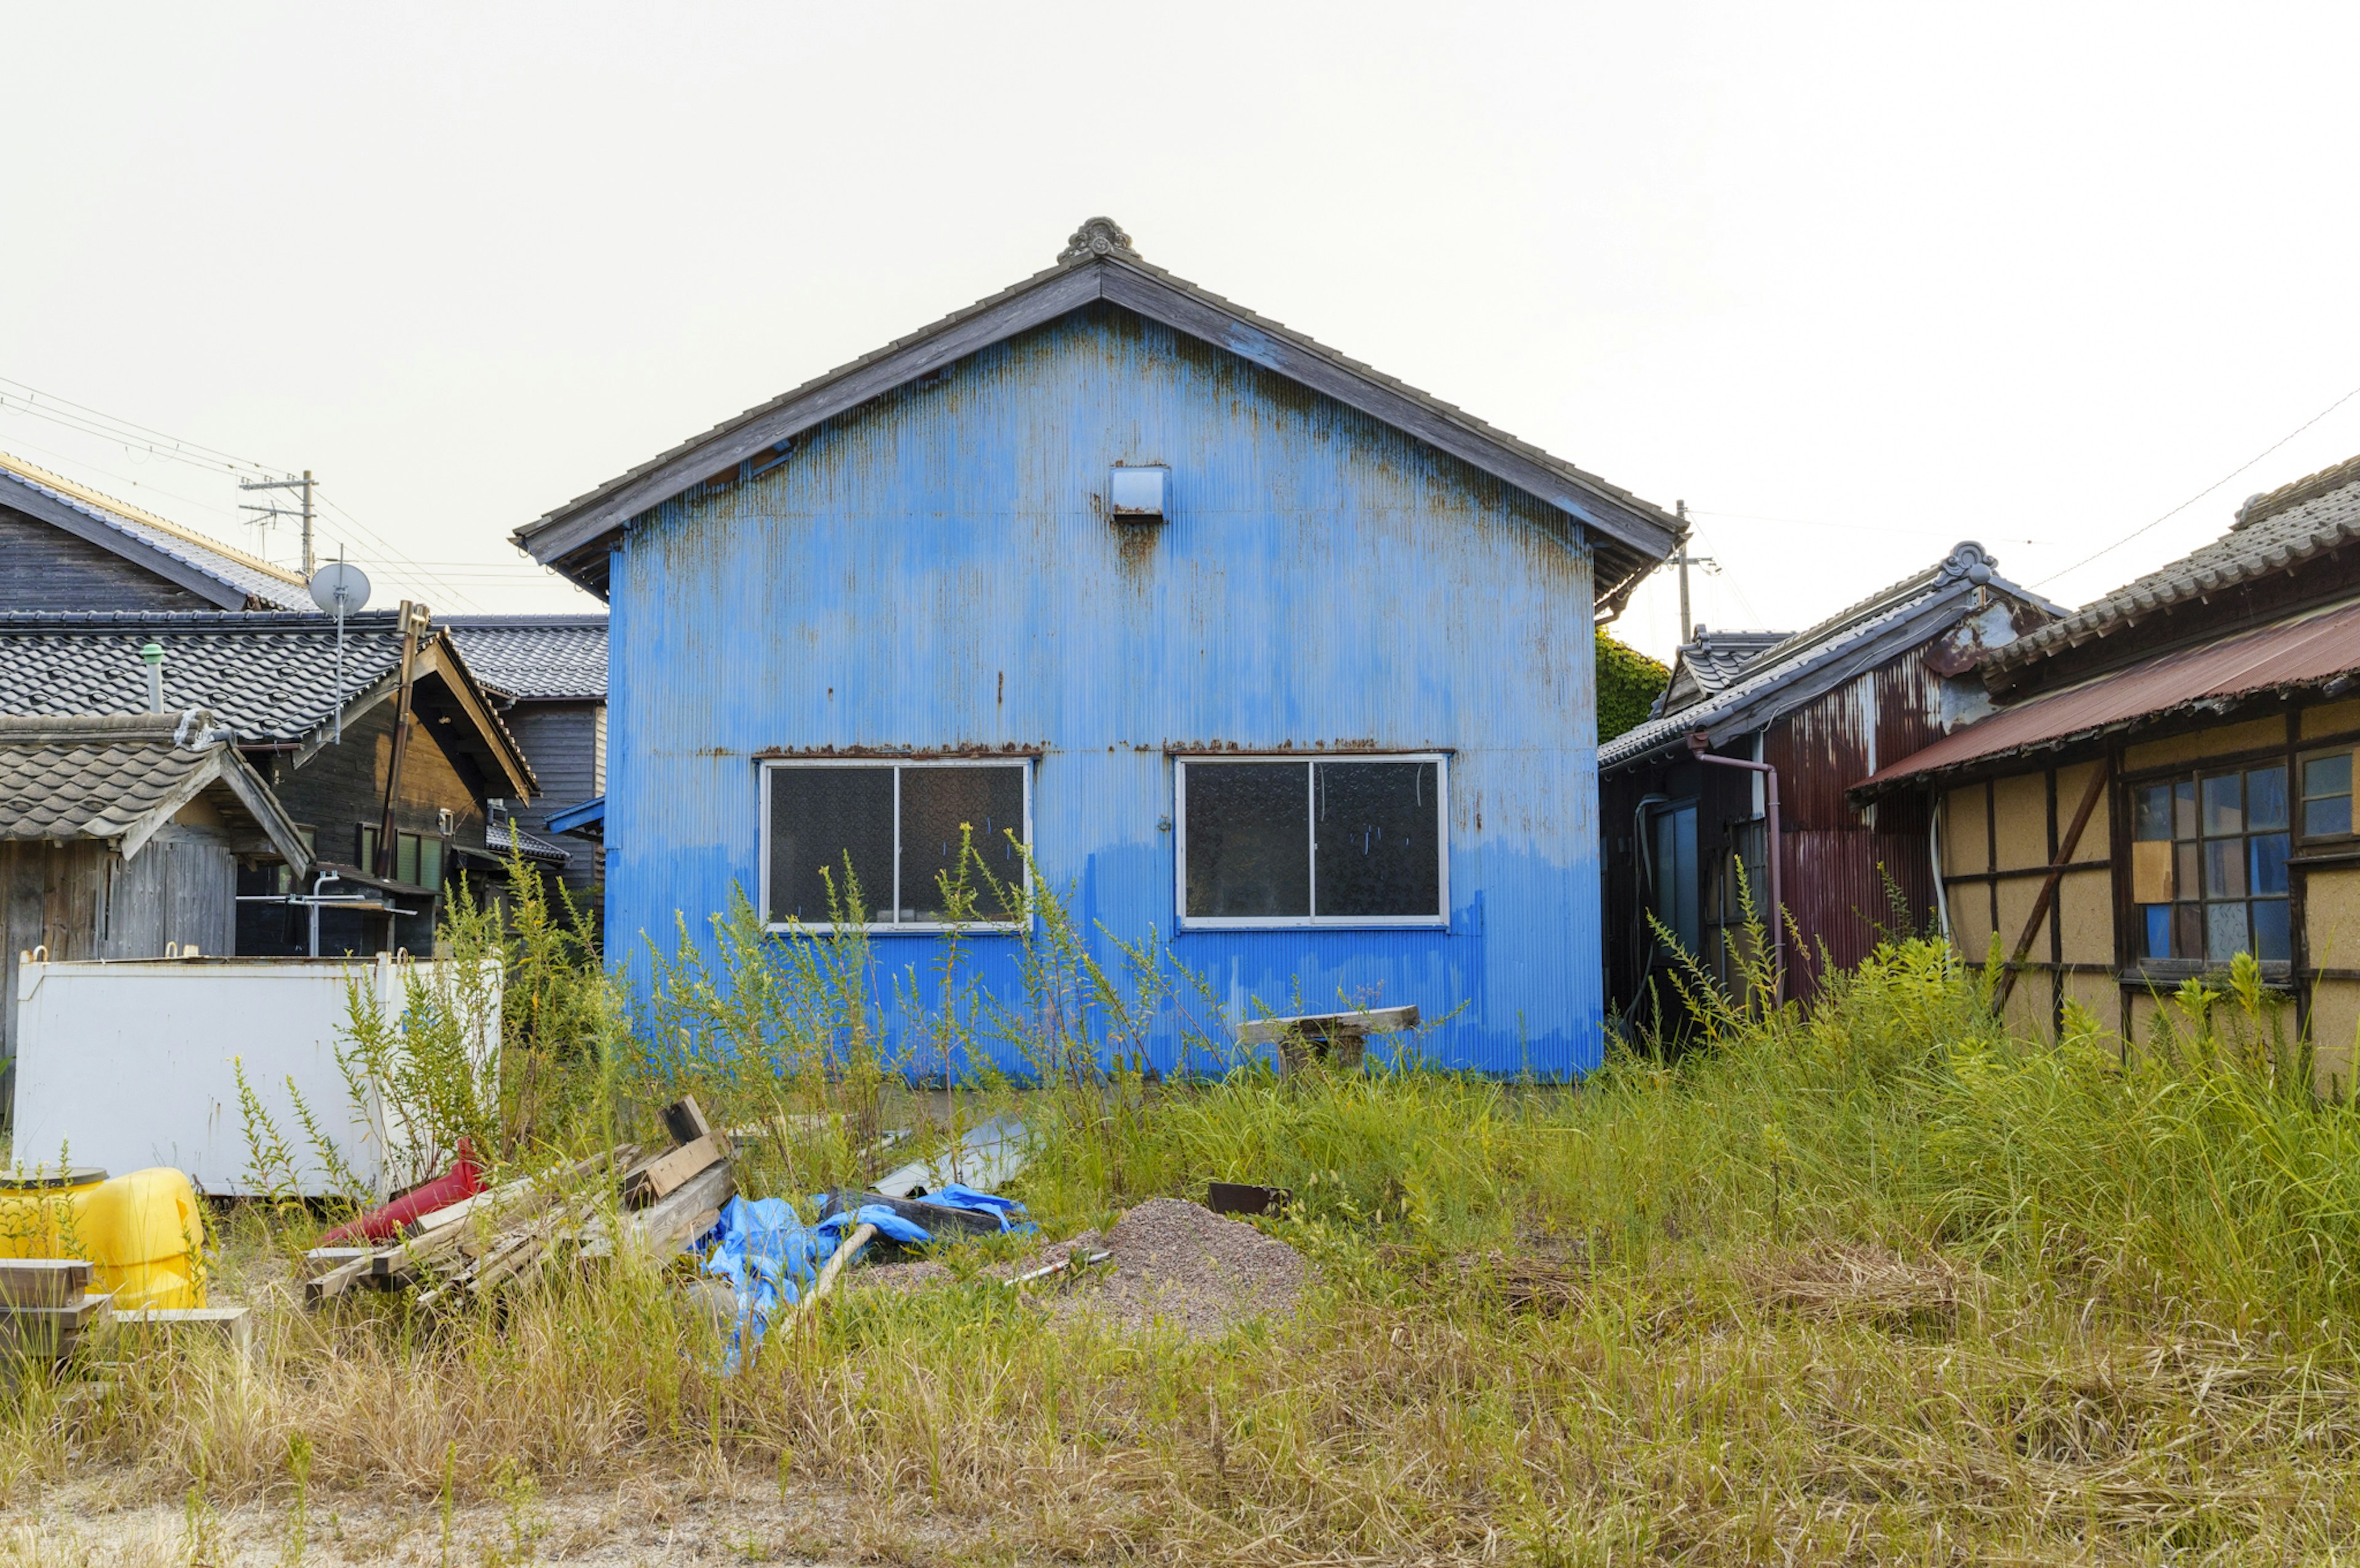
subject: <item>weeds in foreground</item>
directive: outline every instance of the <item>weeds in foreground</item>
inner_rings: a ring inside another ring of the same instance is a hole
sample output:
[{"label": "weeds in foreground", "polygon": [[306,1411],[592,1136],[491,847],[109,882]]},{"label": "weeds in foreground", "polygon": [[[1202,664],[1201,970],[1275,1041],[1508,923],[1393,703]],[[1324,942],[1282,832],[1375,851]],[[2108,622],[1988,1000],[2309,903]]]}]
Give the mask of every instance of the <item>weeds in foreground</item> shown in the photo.
[{"label": "weeds in foreground", "polygon": [[[859,1547],[921,1558],[960,1532],[1043,1554],[1273,1563],[1309,1559],[2289,1561],[2360,1551],[2359,1127],[2350,1107],[2311,1098],[2257,985],[2175,999],[2162,1043],[2130,1051],[2079,1021],[2060,1045],[2012,1040],[1989,1014],[1979,974],[1939,944],[1896,941],[1800,1005],[1735,1007],[1706,1045],[1677,1056],[1623,1051],[1579,1089],[1489,1083],[1414,1067],[1157,1081],[1078,1055],[1079,1038],[1120,1039],[1121,1016],[1075,967],[1060,1033],[1035,1047],[1057,1069],[1024,1095],[981,1066],[992,1023],[933,975],[931,1049],[979,1063],[961,1089],[1035,1128],[1034,1157],[1014,1189],[1056,1236],[1154,1192],[1195,1196],[1211,1177],[1292,1186],[1297,1206],[1273,1227],[1321,1267],[1300,1315],[1203,1343],[1048,1319],[968,1269],[912,1293],[860,1292],[801,1333],[774,1334],[744,1375],[719,1376],[713,1328],[653,1267],[621,1260],[433,1320],[387,1296],[310,1314],[279,1304],[251,1234],[222,1260],[272,1304],[257,1367],[206,1350],[128,1369],[104,1400],[74,1402],[36,1379],[0,1410],[0,1499],[15,1501],[98,1465],[199,1506],[296,1493],[293,1438],[304,1439],[306,1498],[365,1492],[436,1501],[490,1505],[510,1519],[508,1549],[529,1551],[541,1498],[628,1474],[839,1488],[862,1499]],[[841,990],[834,954],[749,939],[745,953],[785,967],[767,998],[732,970],[670,988],[672,1043],[630,1094],[695,1086],[738,1116],[782,1118],[777,1154],[748,1179],[784,1181],[866,1158],[857,1130],[923,1110],[877,1045],[875,990]]]}]

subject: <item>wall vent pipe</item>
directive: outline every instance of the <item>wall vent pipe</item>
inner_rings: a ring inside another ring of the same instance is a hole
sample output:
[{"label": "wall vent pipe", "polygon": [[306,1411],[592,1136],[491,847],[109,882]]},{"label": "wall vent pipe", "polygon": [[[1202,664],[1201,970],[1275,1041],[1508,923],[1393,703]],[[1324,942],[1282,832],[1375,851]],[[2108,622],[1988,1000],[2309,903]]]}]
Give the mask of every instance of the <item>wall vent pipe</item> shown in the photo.
[{"label": "wall vent pipe", "polygon": [[161,644],[151,639],[140,648],[139,656],[147,667],[148,711],[152,713],[164,713],[162,666],[165,655]]}]

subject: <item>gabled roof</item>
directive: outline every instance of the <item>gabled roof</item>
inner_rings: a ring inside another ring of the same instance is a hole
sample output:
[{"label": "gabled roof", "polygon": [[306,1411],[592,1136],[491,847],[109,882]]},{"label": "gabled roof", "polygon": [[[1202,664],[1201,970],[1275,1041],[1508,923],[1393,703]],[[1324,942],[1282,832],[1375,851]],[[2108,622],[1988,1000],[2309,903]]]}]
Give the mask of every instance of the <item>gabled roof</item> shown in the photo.
[{"label": "gabled roof", "polygon": [[5,453],[0,453],[0,503],[102,547],[227,609],[313,609],[302,576]]},{"label": "gabled roof", "polygon": [[592,591],[605,593],[608,549],[631,520],[664,500],[708,481],[736,477],[740,465],[776,452],[803,430],[940,368],[1101,299],[1213,344],[1405,432],[1568,514],[1592,532],[1599,553],[1596,599],[1601,610],[1615,606],[1671,549],[1683,524],[1673,515],[1438,399],[1142,260],[1120,227],[1100,216],[1076,231],[1054,266],[684,441],[514,531],[517,545]]},{"label": "gabled roof", "polygon": [[2360,457],[2355,457],[2245,502],[2231,529],[2218,539],[2017,640],[1986,662],[1986,677],[2005,680],[2041,659],[2122,630],[2162,611],[2278,572],[2292,571],[2321,554],[2338,550],[2360,537]]},{"label": "gabled roof", "polygon": [[494,821],[486,825],[486,848],[496,856],[504,859],[512,853],[519,853],[529,861],[561,866],[571,860],[570,851],[511,821]]},{"label": "gabled roof", "polygon": [[[291,746],[299,767],[332,739],[338,715],[337,622],[315,613],[0,613],[0,713],[23,714],[141,713],[148,707],[146,668],[138,650],[151,639],[162,647],[165,707],[205,709],[232,729],[240,744]],[[525,757],[446,632],[432,630],[416,670],[421,679],[434,678],[434,702],[462,723],[452,726],[454,746],[473,757],[495,789],[527,797],[537,788]],[[348,615],[344,624],[342,682],[344,721],[349,724],[398,690],[401,648],[396,611]]]},{"label": "gabled roof", "polygon": [[1937,565],[1879,592],[1756,655],[1744,665],[1739,679],[1718,693],[1644,724],[1600,747],[1601,768],[1618,766],[1670,746],[1684,745],[1690,733],[1704,730],[1715,745],[1763,726],[1944,630],[1973,611],[1979,591],[1989,589],[2051,615],[2063,609],[1998,576],[1992,558],[1976,542],[1962,542]]},{"label": "gabled roof", "polygon": [[524,700],[604,700],[607,691],[607,616],[596,615],[475,615],[444,617],[439,624],[449,632],[479,681],[497,695]]},{"label": "gabled roof", "polygon": [[251,822],[300,876],[308,871],[311,858],[299,831],[261,778],[243,760],[212,714],[191,710],[179,713],[124,715],[83,713],[35,717],[0,716],[0,839],[39,840],[94,839],[113,842],[127,862],[176,814],[204,795]]},{"label": "gabled roof", "polygon": [[1791,638],[1791,632],[1745,630],[1712,632],[1699,627],[1697,638],[1677,649],[1674,665],[1665,691],[1652,709],[1653,717],[1681,710],[1723,691],[1738,680],[1745,666],[1762,654]]}]

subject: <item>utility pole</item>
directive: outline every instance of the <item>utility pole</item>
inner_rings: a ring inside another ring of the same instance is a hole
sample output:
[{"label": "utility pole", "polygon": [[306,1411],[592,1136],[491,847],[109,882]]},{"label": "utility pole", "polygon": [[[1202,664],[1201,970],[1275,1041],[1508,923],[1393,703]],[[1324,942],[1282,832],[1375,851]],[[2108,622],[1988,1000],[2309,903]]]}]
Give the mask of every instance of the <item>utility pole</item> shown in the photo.
[{"label": "utility pole", "polygon": [[1688,568],[1692,565],[1717,567],[1718,563],[1711,558],[1696,557],[1689,553],[1690,535],[1687,521],[1688,517],[1685,500],[1676,502],[1676,511],[1683,525],[1677,541],[1677,552],[1669,559],[1678,568],[1678,579],[1680,619],[1677,641],[1684,646],[1694,638],[1695,629],[1690,618],[1690,599]]},{"label": "utility pole", "polygon": [[307,582],[314,571],[314,477],[311,470],[304,470],[300,478],[290,475],[283,479],[262,481],[241,481],[239,486],[242,491],[300,489],[301,495],[300,510],[270,506],[242,504],[242,508],[268,519],[290,516],[301,518],[301,572]]}]

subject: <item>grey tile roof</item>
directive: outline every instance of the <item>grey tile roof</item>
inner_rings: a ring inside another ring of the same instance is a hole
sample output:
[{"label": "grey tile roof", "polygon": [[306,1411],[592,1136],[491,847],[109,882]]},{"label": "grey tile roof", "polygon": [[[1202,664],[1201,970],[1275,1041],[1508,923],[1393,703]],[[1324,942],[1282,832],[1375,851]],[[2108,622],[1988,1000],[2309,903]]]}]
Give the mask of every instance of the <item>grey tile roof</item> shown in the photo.
[{"label": "grey tile roof", "polygon": [[1978,543],[1962,542],[1933,567],[1878,592],[1747,659],[1738,680],[1720,691],[1641,724],[1601,746],[1599,757],[1603,768],[1651,753],[1699,729],[1711,730],[1741,719],[1750,730],[1818,694],[1822,679],[1870,653],[1879,653],[1896,635],[1931,637],[1954,618],[1977,588],[1985,586],[2055,615],[2064,611],[1997,574],[1992,559]]},{"label": "grey tile roof", "polygon": [[[164,648],[163,680],[166,709],[204,708],[218,715],[246,743],[300,740],[333,719],[336,709],[336,625],[331,616],[233,612],[0,614],[0,714],[142,713],[148,708],[146,670],[138,649],[152,638]],[[347,700],[398,667],[400,656],[396,611],[347,616],[343,684]]]},{"label": "grey tile roof", "polygon": [[571,859],[570,852],[551,840],[510,822],[492,822],[486,826],[486,842],[488,849],[500,858],[506,858],[513,848],[520,847],[526,860],[562,865]]},{"label": "grey tile roof", "polygon": [[274,565],[191,530],[5,453],[0,453],[0,504],[5,503],[13,487],[32,491],[120,534],[151,547],[241,593],[263,608],[311,611],[316,608],[300,574]]},{"label": "grey tile roof", "polygon": [[1681,646],[1677,651],[1675,667],[1664,693],[1654,707],[1655,715],[1677,711],[1729,688],[1755,658],[1794,637],[1791,632],[1749,630],[1706,632],[1697,640]]},{"label": "grey tile roof", "polygon": [[2292,567],[2360,538],[2360,457],[2354,458],[2246,501],[2232,528],[2220,538],[1994,652],[1985,666],[1989,674],[2005,676],[2039,660],[2134,624],[2160,610]]},{"label": "grey tile roof", "polygon": [[193,746],[181,741],[206,734],[201,715],[193,727],[180,713],[143,714],[133,717],[79,715],[51,718],[0,718],[0,839],[116,839],[190,784],[191,777],[220,767],[218,738]]},{"label": "grey tile roof", "polygon": [[604,700],[607,688],[607,616],[594,615],[449,616],[439,622],[450,634],[480,683],[501,695],[528,700]]},{"label": "grey tile roof", "polygon": [[[635,485],[748,426],[909,351],[950,337],[1033,291],[1090,268],[1125,269],[1155,280],[1223,318],[1269,335],[1306,355],[1395,396],[1447,425],[1546,471],[1569,488],[1611,500],[1636,519],[1641,531],[1659,537],[1615,546],[1624,581],[1599,583],[1601,600],[1625,595],[1664,554],[1684,525],[1681,519],[1630,492],[1488,423],[1460,408],[1143,260],[1119,224],[1100,216],[1085,221],[1052,266],[679,443],[517,529],[512,537],[520,547],[571,576],[604,583],[604,553],[586,568],[576,562],[586,548],[565,535],[583,518],[595,516]],[[708,476],[709,472],[687,474],[670,494],[691,489]],[[599,527],[598,539],[621,528],[619,517]],[[653,497],[628,509],[641,512],[662,497]],[[961,352],[986,345],[987,337]]]}]

